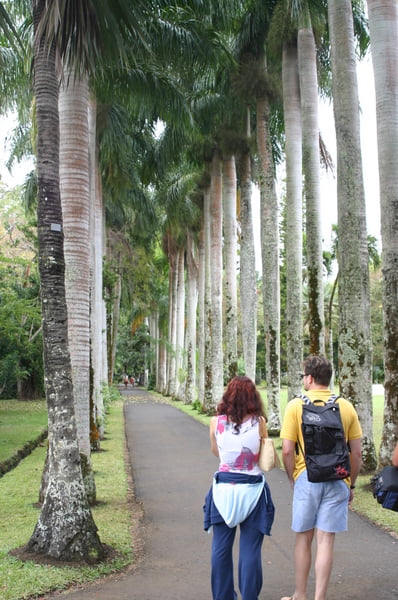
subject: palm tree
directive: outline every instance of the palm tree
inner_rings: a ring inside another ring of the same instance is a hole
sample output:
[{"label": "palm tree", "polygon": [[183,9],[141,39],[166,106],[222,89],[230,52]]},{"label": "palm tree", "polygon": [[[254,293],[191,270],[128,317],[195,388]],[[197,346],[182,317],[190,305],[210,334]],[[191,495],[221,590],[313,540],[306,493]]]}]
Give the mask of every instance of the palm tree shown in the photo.
[{"label": "palm tree", "polygon": [[211,241],[211,201],[210,182],[208,186],[204,191],[203,200],[204,254],[205,263],[204,286],[204,371],[204,385],[203,408],[208,411],[213,411],[216,403],[213,392],[213,363],[212,340],[212,290],[211,286],[212,272]]},{"label": "palm tree", "polygon": [[301,105],[298,72],[298,65],[297,46],[295,40],[284,43],[282,65],[284,116],[286,143],[285,151],[286,155],[286,257],[287,283],[287,366],[289,386],[289,397],[295,396],[301,392],[301,382],[299,376],[303,354],[302,329],[302,198],[301,194],[302,154]]},{"label": "palm tree", "polygon": [[242,320],[242,341],[246,375],[255,381],[256,377],[257,317],[257,285],[255,263],[255,253],[252,204],[252,171],[251,167],[252,159],[250,150],[251,130],[250,107],[246,109],[246,130],[239,163],[240,169],[240,209],[239,213],[240,233],[240,270],[239,277],[240,301]]},{"label": "palm tree", "polygon": [[222,165],[220,151],[216,148],[212,153],[210,176],[211,176],[210,191],[210,212],[211,216],[210,231],[211,288],[211,320],[212,376],[213,403],[217,402],[221,399],[224,387],[223,372],[223,338],[222,315],[222,269],[223,265],[222,256]]},{"label": "palm tree", "polygon": [[187,299],[187,321],[185,351],[186,351],[186,380],[184,397],[184,401],[189,404],[195,401],[198,397],[196,384],[197,374],[197,359],[196,355],[197,341],[197,317],[198,295],[199,276],[198,265],[198,250],[194,232],[188,229],[187,232],[187,291],[186,295]]},{"label": "palm tree", "polygon": [[320,168],[321,164],[319,142],[318,101],[318,86],[316,52],[314,34],[308,14],[297,35],[302,123],[304,188],[306,212],[306,228],[308,291],[309,350],[311,354],[325,354],[324,315],[323,282],[323,267],[321,221]]},{"label": "palm tree", "polygon": [[34,48],[35,61],[34,84],[38,136],[37,153],[38,188],[39,192],[38,210],[39,265],[42,296],[43,336],[46,396],[48,408],[49,434],[49,481],[44,501],[36,527],[26,547],[29,552],[41,554],[64,560],[89,560],[102,558],[104,552],[87,502],[81,470],[73,402],[72,373],[68,346],[67,313],[64,280],[63,226],[59,186],[59,132],[58,109],[58,81],[55,69],[55,45],[48,46],[44,38],[38,32],[39,24],[46,8],[45,0],[33,0],[33,19],[36,36]]},{"label": "palm tree", "polygon": [[204,208],[204,198],[202,198],[202,205],[200,227],[198,249],[198,322],[197,335],[198,355],[197,366],[197,379],[198,399],[203,405],[205,396],[205,299],[206,277],[205,233],[204,218],[205,209]]},{"label": "palm tree", "polygon": [[358,91],[357,83],[352,9],[350,0],[328,0],[329,27],[331,44],[332,78],[337,149],[337,182],[339,249],[339,381],[342,394],[352,401],[358,412],[363,430],[363,462],[365,470],[375,469],[376,459],[372,429],[373,425],[372,412],[372,355],[370,325],[370,297],[365,204],[361,157]]},{"label": "palm tree", "polygon": [[[75,457],[76,431],[73,410],[64,400],[65,408],[62,412],[52,411],[49,402],[49,411],[50,433],[53,433],[51,427],[63,440],[65,437],[63,417],[68,417],[70,424],[66,457],[60,456],[60,448],[65,450],[66,444],[59,443],[59,438],[55,435],[55,446],[50,445],[49,458],[49,482],[41,514],[34,533],[28,545],[29,549],[60,558],[73,559],[77,555],[86,559],[102,556],[103,552],[91,515],[82,496],[80,461]],[[58,132],[57,110],[56,105],[57,96],[51,86],[52,96],[45,96],[40,77],[46,67],[50,84],[55,73],[55,42],[66,65],[75,67],[79,77],[94,64],[93,71],[97,65],[97,59],[100,54],[98,40],[99,22],[92,16],[84,21],[92,30],[82,29],[82,23],[76,23],[64,17],[65,4],[54,2],[48,7],[43,3],[34,1],[33,5],[36,36],[38,41],[35,46],[36,56],[35,90],[37,94],[37,107],[46,110],[38,103],[48,99],[48,109],[55,122],[52,133],[56,136]],[[103,30],[109,32],[113,35],[119,30],[118,24],[123,23],[131,36],[132,30],[127,19],[115,19],[115,13],[111,14],[99,10],[97,15],[100,20],[105,18],[106,26]],[[47,200],[47,206],[52,207],[45,196],[48,191],[41,181],[46,172],[40,173],[44,163],[39,167],[39,182],[42,204],[39,203],[39,217],[46,218],[43,209]],[[65,381],[72,379],[69,374],[70,366],[67,344],[65,338],[60,346],[65,362],[65,371],[58,367],[61,375],[66,372]],[[48,130],[41,130],[46,124],[38,116],[39,143],[51,143]],[[43,270],[43,305],[48,302],[48,274]],[[56,167],[50,175],[55,175],[56,195],[53,200],[54,205],[59,200],[58,157]],[[44,319],[48,318],[48,325],[57,315],[57,311],[52,315],[48,310],[49,306],[56,310],[55,304],[46,304],[43,314]],[[52,222],[53,231],[62,232],[62,221],[59,214]],[[90,9],[89,3],[79,4],[80,10],[76,13],[85,18]],[[45,259],[45,253],[50,250],[48,243],[53,241],[44,238],[42,248],[42,258]],[[72,388],[69,383],[69,388],[62,396],[72,402]],[[45,61],[46,47],[52,48],[51,61]],[[80,544],[70,543],[76,536],[76,527],[80,532]],[[71,477],[77,484],[63,491],[59,489],[69,484]],[[121,2],[114,7],[120,18],[120,11],[125,15]],[[39,151],[39,157],[50,150],[45,144]],[[51,374],[51,365],[45,362],[47,379]],[[75,509],[64,509],[68,502],[75,502]],[[60,390],[59,385],[52,399],[52,403],[56,402]],[[55,137],[55,154],[59,152],[59,138]],[[59,295],[60,300],[64,301],[65,288],[61,287]],[[66,308],[61,304],[63,311],[63,323],[66,327]],[[74,517],[73,521],[61,518],[71,513]],[[63,275],[64,264],[60,262],[59,274]],[[62,462],[69,466],[69,470],[59,468]],[[57,258],[63,261],[63,252]],[[49,360],[49,354],[45,352],[45,359]],[[115,27],[108,27],[112,20]],[[49,343],[44,335],[44,344]],[[86,33],[89,44],[84,40]],[[113,43],[110,48],[119,47]],[[140,37],[137,29],[135,37]],[[145,38],[141,36],[140,40],[145,42]],[[59,251],[59,245],[54,247]]]},{"label": "palm tree", "polygon": [[225,329],[225,369],[228,381],[237,375],[237,281],[236,272],[237,250],[237,222],[236,218],[237,196],[236,166],[235,157],[232,153],[223,158],[222,164],[223,182],[223,217],[224,255],[224,275]]},{"label": "palm tree", "polygon": [[65,278],[66,296],[68,311],[68,329],[69,349],[71,357],[75,412],[85,486],[90,504],[95,502],[95,484],[90,461],[90,273],[90,200],[89,155],[88,102],[88,78],[76,78],[74,72],[65,72],[60,90],[59,103],[60,135],[62,142],[60,149],[60,186],[64,228],[64,245],[66,272]]},{"label": "palm tree", "polygon": [[398,80],[396,69],[389,66],[398,64],[398,7],[396,1],[367,0],[368,9],[372,58],[375,83],[380,195],[381,211],[381,229],[383,252],[382,259],[383,287],[385,400],[384,407],[384,423],[379,460],[381,465],[389,464],[398,435],[397,386],[398,374],[398,344],[396,343],[398,334],[398,273],[397,269],[398,259],[398,230],[396,202],[398,187],[395,175],[398,156],[398,107],[397,102]]},{"label": "palm tree", "polygon": [[[254,0],[248,3],[247,12],[242,20],[238,40],[239,71],[241,78],[239,88],[247,105],[254,102],[255,106],[258,169],[257,180],[260,190],[262,279],[264,330],[266,350],[267,411],[269,431],[275,433],[280,430],[280,410],[279,405],[280,383],[280,287],[279,264],[279,212],[275,181],[276,177],[271,128],[273,100],[276,94],[272,82],[273,75],[268,63],[268,35],[272,17],[276,2],[269,2],[265,4],[260,0]],[[256,282],[251,278],[249,288],[252,294],[256,293]],[[274,56],[270,61],[270,65],[275,65]],[[251,302],[255,307],[255,296]],[[250,160],[248,156],[243,160]]]},{"label": "palm tree", "polygon": [[97,117],[98,113],[96,99],[91,94],[88,111],[89,147],[90,195],[90,270],[91,274],[90,281],[91,306],[90,323],[90,336],[91,348],[90,352],[92,369],[92,386],[90,395],[91,441],[92,446],[97,446],[98,438],[104,436],[104,403],[102,391],[108,380],[107,363],[106,330],[106,309],[103,291],[104,286],[103,267],[103,259],[106,253],[105,244],[105,213],[99,164],[97,130]]}]

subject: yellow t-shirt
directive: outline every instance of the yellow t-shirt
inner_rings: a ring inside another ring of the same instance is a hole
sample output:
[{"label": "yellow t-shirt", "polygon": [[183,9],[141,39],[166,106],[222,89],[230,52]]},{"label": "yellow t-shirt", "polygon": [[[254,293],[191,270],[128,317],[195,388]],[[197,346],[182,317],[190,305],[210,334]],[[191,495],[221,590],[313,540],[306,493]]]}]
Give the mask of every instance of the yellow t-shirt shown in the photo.
[{"label": "yellow t-shirt", "polygon": [[[302,419],[302,412],[303,400],[300,398],[293,398],[287,405],[284,416],[280,437],[300,444],[298,454],[295,455],[295,467],[293,475],[294,481],[306,468],[304,457],[300,447],[304,449],[304,441],[301,427]],[[348,441],[362,438],[362,431],[357,414],[352,404],[345,399],[340,397],[336,401],[340,409],[340,414],[347,443]],[[328,389],[310,390],[304,393],[312,402],[316,400],[321,400],[326,403],[333,393]],[[350,481],[349,478],[346,481],[349,486]]]}]

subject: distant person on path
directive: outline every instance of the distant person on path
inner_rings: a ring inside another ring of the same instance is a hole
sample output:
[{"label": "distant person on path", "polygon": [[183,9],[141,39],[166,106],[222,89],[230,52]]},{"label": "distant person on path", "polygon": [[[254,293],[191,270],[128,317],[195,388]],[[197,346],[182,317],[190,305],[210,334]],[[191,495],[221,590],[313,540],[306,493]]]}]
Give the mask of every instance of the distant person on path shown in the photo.
[{"label": "distant person on path", "polygon": [[[287,404],[281,431],[283,460],[288,478],[293,488],[292,529],[296,532],[295,545],[295,590],[292,596],[285,597],[281,600],[305,600],[309,573],[311,565],[311,546],[315,534],[317,543],[315,563],[315,600],[326,600],[328,585],[332,568],[335,533],[347,530],[348,504],[352,501],[355,482],[360,470],[361,462],[361,442],[362,432],[357,413],[351,403],[339,396],[336,401],[339,407],[345,438],[349,444],[350,452],[351,475],[348,479],[313,483],[308,480],[305,460],[303,455],[304,441],[301,427],[302,423],[303,400],[299,397],[292,400]],[[323,356],[310,356],[304,361],[302,378],[307,397],[313,403],[318,400],[326,404],[332,395],[329,385],[332,375],[332,364]]]},{"label": "distant person on path", "polygon": [[258,464],[260,446],[259,417],[263,415],[262,401],[258,391],[250,378],[243,376],[237,376],[230,381],[220,403],[217,407],[217,416],[212,417],[210,425],[210,438],[211,450],[220,460],[219,467],[213,478],[213,484],[206,497],[204,509],[204,529],[213,531],[211,562],[211,584],[213,600],[235,600],[237,596],[234,587],[232,550],[238,524],[240,526],[240,542],[238,571],[239,587],[243,600],[257,600],[263,584],[261,552],[264,535],[270,535],[274,517],[274,508],[269,487]]},{"label": "distant person on path", "polygon": [[394,450],[392,457],[392,464],[396,467],[398,468],[398,441],[397,443]]}]

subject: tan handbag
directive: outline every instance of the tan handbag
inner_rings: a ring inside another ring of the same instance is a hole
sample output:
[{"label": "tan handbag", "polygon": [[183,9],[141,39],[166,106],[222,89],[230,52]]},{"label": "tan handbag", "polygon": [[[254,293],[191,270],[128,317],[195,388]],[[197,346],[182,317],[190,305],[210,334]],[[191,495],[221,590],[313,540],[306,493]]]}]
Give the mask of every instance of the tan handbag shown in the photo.
[{"label": "tan handbag", "polygon": [[268,437],[268,432],[265,418],[260,416],[259,421],[260,445],[260,450],[258,463],[261,470],[267,472],[275,468],[280,468],[280,462],[279,457],[274,446],[274,443],[272,439]]}]

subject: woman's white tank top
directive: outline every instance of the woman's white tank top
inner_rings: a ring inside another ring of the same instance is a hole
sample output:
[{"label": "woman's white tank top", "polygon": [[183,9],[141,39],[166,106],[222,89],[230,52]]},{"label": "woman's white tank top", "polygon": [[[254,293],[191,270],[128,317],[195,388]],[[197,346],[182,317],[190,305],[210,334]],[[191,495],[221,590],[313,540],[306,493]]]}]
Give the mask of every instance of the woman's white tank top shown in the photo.
[{"label": "woman's white tank top", "polygon": [[215,433],[220,459],[219,471],[242,473],[253,475],[261,474],[262,472],[258,465],[258,461],[260,446],[259,425],[257,417],[250,417],[242,423],[239,429],[239,434],[235,431],[234,423],[228,421],[226,415],[221,415],[217,417],[217,421]]}]

